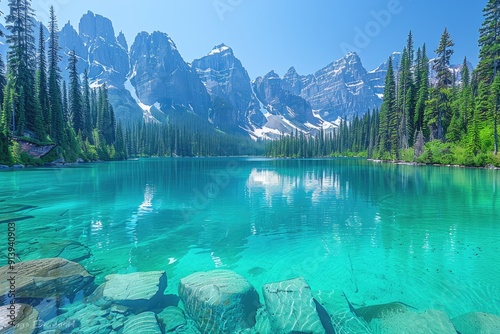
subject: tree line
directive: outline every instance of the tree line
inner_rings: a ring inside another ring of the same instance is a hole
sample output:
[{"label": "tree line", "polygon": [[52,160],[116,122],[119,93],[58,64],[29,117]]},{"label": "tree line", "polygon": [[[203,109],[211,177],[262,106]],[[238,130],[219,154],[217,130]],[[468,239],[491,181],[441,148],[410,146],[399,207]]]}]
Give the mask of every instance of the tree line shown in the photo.
[{"label": "tree line", "polygon": [[[356,116],[348,125],[344,122],[331,134],[325,137],[322,130],[317,136],[298,134],[283,137],[277,142],[269,143],[266,151],[267,155],[277,157],[305,157],[347,155],[361,155],[376,159],[415,161],[427,163],[452,164],[483,166],[490,164],[500,165],[500,158],[498,154],[498,117],[500,102],[500,78],[498,74],[500,54],[500,0],[489,0],[484,9],[484,21],[479,32],[479,64],[472,73],[465,58],[460,71],[451,69],[450,61],[454,51],[454,43],[446,27],[435,52],[435,58],[430,60],[425,43],[415,51],[412,32],[408,37],[407,44],[403,49],[399,66],[397,72],[391,56],[388,61],[383,102],[380,111],[376,110],[360,118]],[[435,72],[435,80],[430,80],[430,70]],[[315,149],[324,141],[326,149]]]},{"label": "tree line", "polygon": [[[37,25],[30,0],[8,0],[9,12],[6,16],[6,34],[9,47],[6,65],[0,55],[0,164],[7,165],[20,164],[39,165],[56,161],[74,162],[79,160],[88,161],[119,159],[125,159],[129,156],[207,156],[220,155],[263,154],[262,145],[237,136],[233,136],[214,131],[196,129],[192,124],[184,125],[186,121],[166,125],[141,123],[126,128],[117,122],[113,108],[110,102],[106,85],[90,85],[87,68],[80,74],[77,68],[79,58],[75,51],[69,51],[68,58],[68,66],[64,70],[68,78],[68,82],[64,82],[61,67],[61,48],[59,44],[58,25],[54,9],[50,7],[50,20],[48,24],[49,37],[41,23]],[[40,159],[33,158],[21,148],[22,141],[41,146],[56,146],[51,152]],[[39,43],[35,46],[35,30],[37,30]]]}]

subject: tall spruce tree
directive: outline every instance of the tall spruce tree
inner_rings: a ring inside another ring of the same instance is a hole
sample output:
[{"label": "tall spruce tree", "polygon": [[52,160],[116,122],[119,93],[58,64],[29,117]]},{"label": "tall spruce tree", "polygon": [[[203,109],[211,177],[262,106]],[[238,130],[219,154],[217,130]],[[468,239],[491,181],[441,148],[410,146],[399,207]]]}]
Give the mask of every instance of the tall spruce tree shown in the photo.
[{"label": "tall spruce tree", "polygon": [[82,82],[83,90],[83,94],[82,96],[83,102],[82,106],[83,110],[83,116],[85,128],[83,132],[84,139],[91,139],[92,131],[94,126],[92,121],[91,108],[90,86],[89,83],[88,71],[86,67],[83,74],[83,84]]},{"label": "tall spruce tree", "polygon": [[71,123],[76,134],[79,135],[84,135],[86,127],[85,127],[83,106],[82,99],[82,91],[78,72],[77,67],[78,59],[75,51],[73,49],[69,55],[69,62],[68,66],[69,76],[69,86],[68,103],[69,113],[71,116]]},{"label": "tall spruce tree", "polygon": [[389,152],[393,159],[399,159],[399,122],[397,109],[396,90],[392,57],[390,57],[385,81],[384,98],[380,114],[380,121],[379,132],[378,147],[379,153],[382,157],[385,152]]},{"label": "tall spruce tree", "polygon": [[480,30],[479,46],[480,48],[480,59],[477,70],[479,75],[479,80],[490,84],[493,82],[500,65],[500,0],[488,0],[488,1],[483,11],[484,17],[484,21]]},{"label": "tall spruce tree", "polygon": [[50,134],[52,118],[50,114],[50,105],[48,89],[47,69],[47,65],[45,45],[45,38],[44,27],[40,22],[39,37],[38,60],[38,67],[36,75],[36,88],[37,86],[36,94],[38,101],[42,114],[46,133]]},{"label": "tall spruce tree", "polygon": [[444,130],[444,123],[449,111],[450,95],[448,90],[453,83],[453,76],[450,70],[450,59],[454,52],[453,48],[454,44],[446,28],[445,28],[438,47],[436,50],[437,57],[434,63],[434,70],[436,71],[437,81],[435,92],[437,101],[436,107],[437,107],[436,113],[437,139],[444,140],[445,131]]},{"label": "tall spruce tree", "polygon": [[59,51],[60,50],[59,43],[59,37],[57,20],[55,14],[54,6],[50,6],[50,17],[49,28],[50,40],[48,53],[49,65],[48,91],[49,93],[49,112],[51,119],[51,128],[50,135],[52,140],[56,143],[60,145],[63,143],[65,126],[63,112],[61,90],[61,75],[59,65],[60,60]]}]

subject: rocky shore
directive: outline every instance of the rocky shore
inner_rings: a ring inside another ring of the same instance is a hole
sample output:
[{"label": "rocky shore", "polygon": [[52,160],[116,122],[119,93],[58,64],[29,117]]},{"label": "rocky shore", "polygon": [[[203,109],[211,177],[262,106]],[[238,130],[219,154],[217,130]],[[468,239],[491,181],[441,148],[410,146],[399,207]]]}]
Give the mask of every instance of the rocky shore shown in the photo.
[{"label": "rocky shore", "polygon": [[[16,263],[14,275],[8,265],[0,268],[0,333],[47,334],[77,333],[82,334],[134,333],[149,334],[183,333],[188,334],[204,333],[279,334],[306,333],[310,334],[331,333],[341,334],[372,333],[391,334],[416,333],[471,334],[500,332],[500,315],[474,312],[461,315],[452,319],[444,312],[439,310],[418,310],[399,302],[377,305],[352,305],[342,291],[314,291],[303,277],[299,277],[279,282],[271,282],[260,287],[262,299],[254,286],[249,283],[246,278],[233,271],[221,270],[194,273],[181,279],[177,289],[179,295],[164,295],[169,279],[164,271],[143,272],[107,275],[105,282],[97,286],[92,275],[81,264],[59,257]],[[76,244],[64,245],[68,255],[77,260],[81,258]],[[15,303],[11,304],[13,288],[15,287]],[[5,279],[11,276],[15,281]]]}]

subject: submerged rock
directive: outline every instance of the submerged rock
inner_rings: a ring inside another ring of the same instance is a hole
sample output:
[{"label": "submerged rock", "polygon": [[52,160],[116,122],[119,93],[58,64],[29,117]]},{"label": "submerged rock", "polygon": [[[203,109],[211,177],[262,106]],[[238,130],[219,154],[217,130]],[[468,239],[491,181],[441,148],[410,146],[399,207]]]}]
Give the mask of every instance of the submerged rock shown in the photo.
[{"label": "submerged rock", "polygon": [[194,319],[202,333],[234,333],[254,326],[256,313],[260,305],[258,293],[252,285],[243,277],[236,273],[226,270],[215,270],[208,272],[199,272],[181,279],[179,287],[179,294],[190,317]]},{"label": "submerged rock", "polygon": [[316,308],[316,305],[312,294],[311,289],[305,279],[300,277],[295,279],[274,283],[264,285],[263,292],[267,311],[268,311],[270,323],[274,333],[278,334],[305,333],[315,334],[325,333],[325,329],[322,324]]},{"label": "submerged rock", "polygon": [[122,305],[135,310],[143,310],[152,309],[160,305],[165,297],[164,292],[167,286],[167,277],[165,271],[154,271],[152,272],[140,272],[122,275],[116,274],[106,276],[106,282],[100,290],[102,291],[102,298],[106,301],[115,304]]},{"label": "submerged rock", "polygon": [[464,314],[452,319],[452,322],[458,332],[462,334],[493,334],[500,333],[500,316],[495,315],[486,313],[474,312]]},{"label": "submerged rock", "polygon": [[187,321],[185,316],[183,310],[177,307],[172,306],[167,308],[157,316],[162,320],[165,326],[165,332],[172,332],[178,328],[186,325]]},{"label": "submerged rock", "polygon": [[373,333],[367,322],[362,318],[357,317],[345,296],[340,289],[336,291],[318,291],[315,295],[317,303],[323,307],[330,317],[334,330],[335,334],[366,334]]},{"label": "submerged rock", "polygon": [[408,311],[410,309],[402,303],[398,302],[393,302],[391,303],[368,306],[359,308],[354,310],[355,315],[362,318],[367,322],[370,323],[373,319],[389,317],[395,314],[403,313]]},{"label": "submerged rock", "polygon": [[[70,261],[76,262],[81,261],[90,257],[91,253],[90,249],[85,245],[79,242],[75,241],[67,240],[60,241],[46,242],[42,241],[38,242],[39,246],[38,252],[42,257],[47,258],[53,258],[58,257],[66,259]],[[37,252],[32,252],[35,257],[37,254]]]},{"label": "submerged rock", "polygon": [[[13,333],[20,334],[28,334],[35,333],[38,329],[39,326],[38,321],[38,312],[32,307],[28,305],[22,304],[11,304],[13,305],[0,306],[0,333],[4,334],[9,334]],[[15,323],[15,327],[11,326]]]},{"label": "submerged rock", "polygon": [[[50,299],[65,296],[70,296],[90,287],[95,278],[90,274],[80,265],[62,258],[50,258],[45,259],[22,262],[15,264],[15,278],[16,298]],[[0,299],[6,299],[6,295],[10,288],[10,282],[4,279],[0,281]],[[9,266],[5,266],[0,269],[0,277],[9,277],[10,270]]]},{"label": "submerged rock", "polygon": [[375,333],[392,334],[425,334],[429,333],[450,334],[456,334],[456,331],[451,321],[445,312],[436,310],[430,310],[420,313],[409,310],[406,312],[389,314],[381,318],[375,318],[371,321],[370,325]]},{"label": "submerged rock", "polygon": [[146,334],[160,334],[162,333],[159,326],[155,313],[151,312],[145,312],[134,316],[130,318],[126,321],[124,325],[123,334],[135,334],[139,333]]}]

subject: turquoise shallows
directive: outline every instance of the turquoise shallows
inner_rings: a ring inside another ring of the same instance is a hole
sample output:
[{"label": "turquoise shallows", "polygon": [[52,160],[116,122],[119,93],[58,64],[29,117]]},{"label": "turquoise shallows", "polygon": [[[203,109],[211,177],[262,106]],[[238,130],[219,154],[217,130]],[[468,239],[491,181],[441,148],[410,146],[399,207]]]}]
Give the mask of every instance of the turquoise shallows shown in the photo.
[{"label": "turquoise shallows", "polygon": [[[65,168],[36,169],[0,172],[0,228],[7,230],[6,221],[16,220],[18,258],[23,261],[53,255],[54,250],[47,250],[47,245],[56,240],[70,240],[82,243],[90,248],[93,256],[80,262],[102,283],[106,274],[141,271],[166,270],[169,280],[167,293],[177,294],[178,280],[194,272],[218,268],[231,269],[244,276],[260,291],[263,284],[303,276],[314,290],[342,289],[354,305],[369,305],[400,301],[420,309],[441,309],[451,317],[473,311],[500,314],[500,172],[488,170],[379,164],[357,159],[294,160],[194,158],[190,159],[142,159],[135,161],[89,164]],[[0,265],[7,264],[3,256]]]}]

